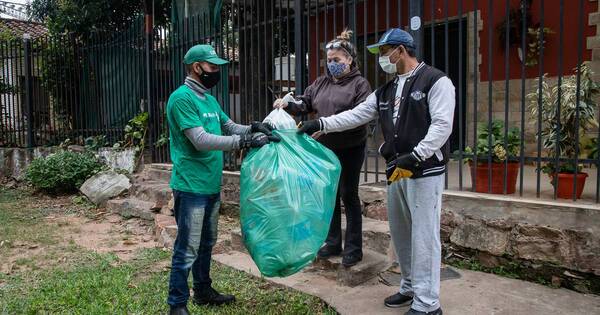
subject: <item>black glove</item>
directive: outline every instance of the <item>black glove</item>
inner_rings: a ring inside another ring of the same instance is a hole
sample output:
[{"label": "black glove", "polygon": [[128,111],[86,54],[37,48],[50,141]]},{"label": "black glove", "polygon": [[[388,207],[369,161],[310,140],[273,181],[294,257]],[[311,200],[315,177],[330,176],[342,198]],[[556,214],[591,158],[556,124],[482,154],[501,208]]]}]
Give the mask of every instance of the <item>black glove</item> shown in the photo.
[{"label": "black glove", "polygon": [[318,131],[322,131],[322,124],[319,118],[318,120],[314,120],[304,121],[300,123],[298,133],[305,133],[309,135],[309,136],[313,134]]},{"label": "black glove", "polygon": [[255,133],[259,132],[264,134],[268,136],[272,136],[272,132],[275,128],[269,124],[267,124],[257,121],[255,121],[251,123],[251,133]]},{"label": "black glove", "polygon": [[267,136],[265,135],[255,136],[253,137],[250,133],[245,135],[241,135],[239,145],[240,149],[255,148],[259,148],[271,142],[279,142],[282,140],[278,136],[274,135]]},{"label": "black glove", "polygon": [[386,176],[388,181],[388,185],[402,178],[407,178],[412,177],[414,168],[418,166],[419,161],[414,153],[408,153],[400,156],[388,162],[386,168]]}]

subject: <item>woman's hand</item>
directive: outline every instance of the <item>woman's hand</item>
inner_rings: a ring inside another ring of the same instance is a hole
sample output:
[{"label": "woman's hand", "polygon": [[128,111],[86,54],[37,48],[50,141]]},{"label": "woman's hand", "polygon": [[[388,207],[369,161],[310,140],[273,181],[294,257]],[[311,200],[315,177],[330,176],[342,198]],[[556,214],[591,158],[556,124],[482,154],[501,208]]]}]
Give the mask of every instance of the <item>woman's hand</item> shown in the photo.
[{"label": "woman's hand", "polygon": [[287,107],[289,102],[298,102],[294,99],[293,92],[288,92],[283,98],[279,98],[274,102],[273,107],[283,109]]},{"label": "woman's hand", "polygon": [[287,102],[280,98],[279,98],[275,100],[273,104],[273,108],[278,109],[282,109],[288,106]]}]

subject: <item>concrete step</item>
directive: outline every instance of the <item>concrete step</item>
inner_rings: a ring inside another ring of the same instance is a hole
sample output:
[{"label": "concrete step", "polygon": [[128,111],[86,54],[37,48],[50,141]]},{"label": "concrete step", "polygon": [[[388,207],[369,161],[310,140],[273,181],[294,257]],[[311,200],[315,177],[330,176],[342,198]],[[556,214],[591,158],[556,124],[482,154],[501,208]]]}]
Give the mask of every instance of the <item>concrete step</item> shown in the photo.
[{"label": "concrete step", "polygon": [[391,266],[391,262],[387,256],[371,250],[363,249],[363,259],[357,265],[350,267],[346,267],[342,265],[342,257],[338,256],[325,259],[317,258],[313,265],[313,271],[320,271],[323,276],[331,278],[334,277],[338,285],[353,287],[357,286],[375,277],[381,272],[387,269]]},{"label": "concrete step", "polygon": [[155,229],[155,238],[159,244],[166,248],[172,249],[177,235],[177,226],[176,222],[175,217],[167,215],[160,214],[156,214],[154,219]]},{"label": "concrete step", "polygon": [[156,204],[159,206],[166,205],[170,200],[172,195],[172,191],[168,183],[153,181],[145,181],[143,182],[135,183],[130,190],[130,195],[138,199]]},{"label": "concrete step", "polygon": [[161,170],[171,171],[172,169],[172,164],[168,163],[154,163],[150,164],[147,164],[145,168]]},{"label": "concrete step", "polygon": [[164,183],[168,184],[170,180],[172,172],[169,170],[160,169],[156,168],[149,168],[144,170],[144,177],[149,181]]},{"label": "concrete step", "polygon": [[127,198],[125,199],[115,199],[107,201],[107,209],[112,212],[120,215],[125,218],[135,217],[150,221],[154,220],[155,213],[151,210],[153,206],[153,203],[133,198]]},{"label": "concrete step", "polygon": [[[363,248],[372,250],[383,255],[387,255],[390,247],[390,240],[389,225],[387,221],[382,221],[365,217],[363,216],[362,220],[363,242]],[[342,236],[344,239],[346,228],[346,219],[345,215],[342,215]]]},{"label": "concrete step", "polygon": [[236,229],[231,231],[231,246],[233,250],[235,250],[239,252],[247,253],[243,240],[241,229]]},{"label": "concrete step", "polygon": [[141,172],[133,174],[134,182],[138,183],[151,181],[152,182],[169,183],[172,170],[172,164],[162,164],[158,163],[156,164],[146,164]]}]

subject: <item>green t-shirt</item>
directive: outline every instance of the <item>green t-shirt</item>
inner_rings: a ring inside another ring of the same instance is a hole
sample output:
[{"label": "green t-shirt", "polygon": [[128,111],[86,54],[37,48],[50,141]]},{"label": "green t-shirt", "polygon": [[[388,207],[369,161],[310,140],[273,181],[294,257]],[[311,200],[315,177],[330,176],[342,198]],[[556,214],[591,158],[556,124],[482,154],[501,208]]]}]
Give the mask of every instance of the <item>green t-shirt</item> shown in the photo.
[{"label": "green t-shirt", "polygon": [[189,87],[182,85],[170,95],[167,106],[167,117],[170,135],[170,150],[173,167],[170,185],[173,190],[203,194],[215,194],[220,192],[223,166],[223,151],[198,151],[184,133],[185,128],[203,127],[206,132],[216,135],[222,135],[221,125],[229,120],[228,116],[223,112],[216,99],[207,93],[205,99],[198,97]]}]

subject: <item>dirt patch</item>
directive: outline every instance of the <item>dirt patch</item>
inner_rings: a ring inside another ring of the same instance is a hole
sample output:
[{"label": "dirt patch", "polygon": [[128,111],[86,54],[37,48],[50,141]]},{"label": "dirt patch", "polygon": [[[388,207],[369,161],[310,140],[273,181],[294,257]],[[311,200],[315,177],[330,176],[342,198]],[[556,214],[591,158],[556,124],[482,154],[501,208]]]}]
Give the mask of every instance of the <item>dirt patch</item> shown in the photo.
[{"label": "dirt patch", "polygon": [[158,246],[153,237],[153,227],[142,220],[134,219],[124,220],[120,216],[112,214],[108,214],[92,220],[80,217],[72,217],[66,218],[68,224],[63,233],[64,240],[68,242],[72,241],[79,246],[100,253],[114,253],[122,260],[126,261],[133,258],[133,254],[136,250],[146,248],[153,248]]},{"label": "dirt patch", "polygon": [[2,259],[2,263],[0,263],[0,273],[6,274],[10,274],[17,271],[30,270],[37,267],[33,262],[32,257],[40,256],[45,249],[36,244],[24,242],[16,242],[13,244],[9,244],[12,248],[12,252],[13,254],[8,257]]},{"label": "dirt patch", "polygon": [[[161,247],[156,241],[153,223],[148,221],[136,218],[124,219],[120,215],[109,213],[103,208],[96,208],[87,203],[84,198],[77,196],[50,196],[29,191],[21,187],[24,194],[14,199],[17,203],[16,213],[17,223],[27,226],[28,222],[35,219],[40,228],[44,230],[43,237],[31,237],[29,241],[19,241],[21,236],[15,236],[10,240],[0,237],[0,251],[2,255],[0,262],[0,273],[8,274],[42,268],[44,269],[66,263],[70,263],[77,260],[81,248],[100,253],[113,253],[122,261],[128,261],[136,258],[136,252],[141,249]],[[239,217],[233,217],[226,215],[222,215],[219,219],[219,238],[213,250],[214,254],[227,252],[231,250],[231,235],[232,231],[239,229]],[[157,272],[170,266],[170,260],[155,267]],[[24,208],[33,209],[21,217],[18,211]],[[39,232],[37,227],[31,231]]]},{"label": "dirt patch", "polygon": [[240,228],[239,221],[239,217],[233,217],[225,215],[221,215],[219,219],[218,236],[217,242],[213,248],[213,255],[224,253],[228,252],[232,250],[232,246],[231,235],[234,230],[238,230]]},{"label": "dirt patch", "polygon": [[73,251],[68,248],[73,245],[100,253],[114,253],[121,261],[127,261],[133,258],[136,251],[145,248],[153,248],[157,246],[152,233],[152,227],[139,220],[122,220],[117,216],[111,215],[102,217],[98,219],[91,219],[80,216],[68,215],[70,216],[53,216],[46,219],[49,225],[57,227],[58,243],[50,245],[45,245],[26,242],[16,242],[2,245],[9,246],[10,250],[0,264],[0,273],[9,274],[20,270],[20,272],[54,266],[68,260]]}]

